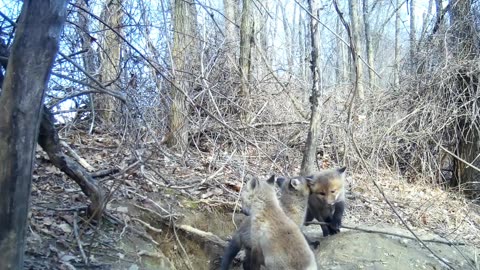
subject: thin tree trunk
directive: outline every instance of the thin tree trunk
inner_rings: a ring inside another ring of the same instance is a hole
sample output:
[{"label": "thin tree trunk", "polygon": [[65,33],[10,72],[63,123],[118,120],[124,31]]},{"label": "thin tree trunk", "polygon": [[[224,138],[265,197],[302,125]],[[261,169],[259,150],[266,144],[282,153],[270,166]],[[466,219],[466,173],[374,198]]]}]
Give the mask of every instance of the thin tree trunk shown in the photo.
[{"label": "thin tree trunk", "polygon": [[364,100],[364,74],[363,65],[359,58],[360,54],[363,50],[362,44],[360,36],[360,18],[358,14],[358,0],[350,0],[349,3],[349,10],[351,22],[351,28],[353,43],[354,41],[355,60],[354,62],[356,66],[356,77],[355,82],[356,94],[360,102]]},{"label": "thin tree trunk", "polygon": [[[298,53],[295,48],[297,42],[296,42],[298,30],[297,31],[298,26],[297,19],[297,10],[298,5],[294,5],[293,17],[291,35],[290,45],[292,57],[295,59],[297,56],[298,58]],[[294,60],[291,67],[289,67],[290,74],[294,74],[295,69],[296,61]]]},{"label": "thin tree trunk", "polygon": [[[342,73],[343,65],[342,45],[343,45],[341,41],[337,37],[336,42],[336,51],[337,55],[336,60],[336,66],[335,70],[336,82],[338,84],[340,84],[344,82],[344,78]],[[336,22],[336,26],[335,30],[340,36],[341,32],[341,26],[340,21],[337,17]]]},{"label": "thin tree trunk", "polygon": [[0,258],[0,269],[23,269],[24,246],[32,176],[32,172],[43,98],[53,63],[58,50],[58,45],[66,15],[67,1],[61,0],[40,1],[34,0],[24,0],[23,5],[10,56],[0,99],[0,194]]},{"label": "thin tree trunk", "polygon": [[188,142],[188,108],[186,102],[186,96],[192,87],[193,80],[191,75],[198,63],[198,59],[196,49],[196,9],[194,3],[181,0],[175,0],[174,7],[174,28],[173,61],[172,74],[174,74],[174,82],[180,89],[172,86],[171,94],[172,100],[170,117],[169,119],[170,135],[165,143],[170,147],[174,147],[182,151],[186,149]]},{"label": "thin tree trunk", "polygon": [[368,69],[369,87],[371,88],[376,84],[375,81],[375,74],[373,69],[374,67],[374,54],[371,37],[370,23],[369,12],[369,7],[368,0],[363,0],[363,13],[364,29],[366,48],[367,62],[370,67]]},{"label": "thin tree trunk", "polygon": [[236,49],[236,44],[237,37],[235,23],[235,9],[237,4],[238,4],[237,0],[223,0],[224,6],[224,14],[226,18],[225,21],[225,30],[226,46],[227,54],[233,61],[237,58],[235,53]]},{"label": "thin tree trunk", "polygon": [[292,43],[290,43],[292,34],[290,30],[289,23],[287,18],[287,14],[284,6],[281,6],[281,3],[277,4],[280,6],[282,13],[282,21],[285,34],[286,50],[285,54],[286,53],[288,69],[291,70],[293,65]]},{"label": "thin tree trunk", "polygon": [[400,15],[398,7],[399,7],[399,0],[396,0],[395,3],[396,10],[395,15],[395,38],[394,59],[394,88],[398,90],[399,84],[399,71],[400,51],[400,42],[399,38],[400,32]]},{"label": "thin tree trunk", "polygon": [[[82,57],[84,68],[89,74],[94,75],[95,73],[95,63],[94,58],[95,54],[93,49],[91,45],[93,38],[90,34],[89,27],[90,22],[89,19],[89,15],[86,14],[78,10],[78,24],[81,29],[79,34],[81,38],[82,49],[83,53]],[[89,133],[92,133],[95,121],[95,114],[96,116],[94,105],[94,95],[89,93],[90,108],[92,111],[92,116],[90,128]],[[86,4],[86,0],[77,0],[77,5],[86,10],[90,12],[90,6]],[[90,79],[87,77],[87,83],[91,84],[90,83]]]},{"label": "thin tree trunk", "polygon": [[240,95],[239,93],[241,107],[243,108],[241,115],[241,119],[243,123],[248,123],[250,117],[248,112],[250,107],[250,90],[249,85],[251,74],[252,51],[253,41],[253,24],[252,17],[251,4],[252,0],[243,0],[243,5],[241,26],[240,33],[240,57],[239,62],[241,78],[241,82]]},{"label": "thin tree trunk", "polygon": [[[312,75],[312,87],[310,99],[311,107],[311,116],[309,129],[305,146],[301,168],[301,175],[307,175],[313,173],[315,170],[315,162],[317,150],[317,141],[319,136],[320,120],[321,118],[319,108],[319,103],[321,87],[321,81],[319,54],[319,48],[320,34],[317,20],[310,18],[311,55],[312,58],[310,67]],[[318,3],[314,0],[309,0],[308,3],[310,13],[318,17]]]},{"label": "thin tree trunk", "polygon": [[416,34],[415,15],[415,0],[410,0],[410,60],[412,71],[415,67],[416,63],[415,57],[416,51]]},{"label": "thin tree trunk", "polygon": [[306,40],[305,25],[305,21],[303,17],[303,13],[301,10],[299,13],[299,23],[298,42],[300,53],[299,58],[301,59],[299,69],[299,76],[304,80],[308,79],[307,78],[306,71],[306,60],[303,60],[307,58],[306,51]]},{"label": "thin tree trunk", "polygon": [[[101,39],[100,58],[100,81],[105,85],[108,90],[119,91],[118,82],[121,72],[120,67],[122,40],[117,34],[105,26],[103,29],[104,33]],[[119,102],[113,97],[104,94],[95,96],[95,104],[97,113],[105,125],[114,125],[118,117],[118,110]],[[106,0],[102,12],[102,18],[107,24],[118,32],[121,32],[121,26],[123,18],[123,9],[122,11],[123,0]]]}]

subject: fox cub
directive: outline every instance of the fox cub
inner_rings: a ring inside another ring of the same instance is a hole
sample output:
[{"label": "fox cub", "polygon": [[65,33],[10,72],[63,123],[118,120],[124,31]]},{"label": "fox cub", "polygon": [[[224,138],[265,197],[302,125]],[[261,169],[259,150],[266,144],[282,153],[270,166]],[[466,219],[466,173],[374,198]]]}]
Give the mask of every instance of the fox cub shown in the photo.
[{"label": "fox cub", "polygon": [[[246,257],[243,264],[244,269],[259,269],[262,265],[269,269],[316,269],[316,261],[307,243],[305,250],[306,241],[299,228],[305,219],[310,191],[308,180],[302,176],[289,179],[279,178],[275,181],[281,188],[280,200],[277,199],[273,186],[276,178],[272,176],[268,181],[250,180],[242,193],[242,207],[248,210],[249,215],[240,226],[234,235],[222,258],[221,270],[227,270],[236,255],[243,246],[246,251]],[[314,268],[310,268],[313,264]]]},{"label": "fox cub", "polygon": [[310,222],[314,218],[321,222],[328,223],[325,225],[321,225],[322,231],[324,236],[333,235],[339,232],[345,208],[345,173],[346,167],[340,167],[342,168],[330,169],[319,172],[307,177],[311,182],[311,194],[308,201],[308,208],[306,216],[306,222]]}]

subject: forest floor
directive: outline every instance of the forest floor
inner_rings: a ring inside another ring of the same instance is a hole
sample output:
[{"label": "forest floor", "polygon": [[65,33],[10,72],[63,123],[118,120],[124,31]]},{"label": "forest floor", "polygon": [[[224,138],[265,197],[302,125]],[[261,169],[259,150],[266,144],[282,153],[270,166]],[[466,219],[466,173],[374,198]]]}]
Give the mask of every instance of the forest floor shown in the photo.
[{"label": "forest floor", "polygon": [[[221,152],[197,156],[191,153],[183,157],[187,164],[179,165],[173,154],[167,154],[152,144],[146,144],[138,150],[128,150],[119,140],[103,135],[88,135],[78,132],[66,138],[67,143],[96,170],[118,168],[120,172],[97,180],[109,191],[109,201],[104,218],[98,223],[87,218],[85,212],[88,200],[77,185],[51,164],[43,150],[37,149],[28,228],[25,269],[216,269],[226,241],[242,218],[242,214],[232,214],[238,207],[238,193],[242,185],[241,168],[248,168],[259,177],[265,177],[273,170],[257,156],[237,160],[234,155]],[[387,232],[411,236],[372,183],[372,177],[358,169],[348,175],[348,204],[344,224],[353,229],[345,229],[338,235],[322,240],[316,255],[323,269],[444,269],[444,265],[415,240],[383,234]],[[480,262],[476,260],[480,253],[480,206],[450,191],[424,183],[419,178],[414,184],[398,179],[388,171],[375,171],[375,178],[392,204],[406,222],[423,239],[437,239],[466,244],[458,246],[444,244],[426,243],[436,254],[457,269],[480,269]],[[320,238],[319,226],[309,225],[306,232]],[[373,230],[378,232],[366,232],[361,229]]]}]

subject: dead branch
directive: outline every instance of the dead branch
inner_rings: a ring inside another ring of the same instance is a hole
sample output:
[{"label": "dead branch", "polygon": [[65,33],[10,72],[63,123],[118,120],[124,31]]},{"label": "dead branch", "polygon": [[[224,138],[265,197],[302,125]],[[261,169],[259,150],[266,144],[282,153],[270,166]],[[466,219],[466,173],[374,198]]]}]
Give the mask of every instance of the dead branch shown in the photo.
[{"label": "dead branch", "polygon": [[86,265],[89,265],[89,262],[87,257],[83,249],[83,246],[80,239],[78,227],[77,220],[78,216],[76,210],[74,213],[73,225],[74,235],[79,249],[83,260]]},{"label": "dead branch", "polygon": [[60,144],[67,149],[67,151],[73,158],[79,162],[81,166],[82,166],[89,171],[94,171],[95,169],[84,159],[77,154],[65,141],[60,141]]},{"label": "dead branch", "polygon": [[178,225],[174,224],[175,227],[187,233],[195,236],[200,239],[204,242],[212,243],[220,246],[225,248],[227,246],[228,242],[222,239],[218,236],[210,232],[203,231],[188,225],[180,224]]},{"label": "dead branch", "polygon": [[162,231],[162,229],[156,228],[154,227],[148,223],[142,220],[135,218],[133,218],[131,219],[140,223],[150,230],[155,231],[153,232],[161,233]]}]

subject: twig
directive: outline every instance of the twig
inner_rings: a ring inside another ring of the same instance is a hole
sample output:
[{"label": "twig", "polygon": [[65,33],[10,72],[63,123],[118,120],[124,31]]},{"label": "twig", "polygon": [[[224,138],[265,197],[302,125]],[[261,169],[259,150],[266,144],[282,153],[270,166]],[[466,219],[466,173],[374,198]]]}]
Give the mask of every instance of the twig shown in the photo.
[{"label": "twig", "polygon": [[[341,225],[341,228],[360,231],[368,233],[375,233],[393,236],[414,240],[418,240],[415,237],[389,232],[362,228],[357,226],[355,227],[345,225]],[[453,242],[435,239],[422,239],[423,242],[429,242],[434,243],[443,244],[451,246],[461,246],[466,245],[465,243],[461,242]],[[327,223],[323,222],[308,222],[305,224],[320,225],[327,225]]]},{"label": "twig", "polygon": [[74,234],[77,244],[84,262],[88,267],[89,263],[89,262],[87,257],[83,249],[83,247],[80,239],[78,230],[77,217],[78,217],[77,212],[74,212],[73,226]]},{"label": "twig", "polygon": [[191,260],[190,260],[188,255],[180,240],[176,231],[176,226],[174,226],[173,229],[176,240],[180,247],[186,260],[185,263],[186,266],[191,270],[193,270],[193,266]]}]

